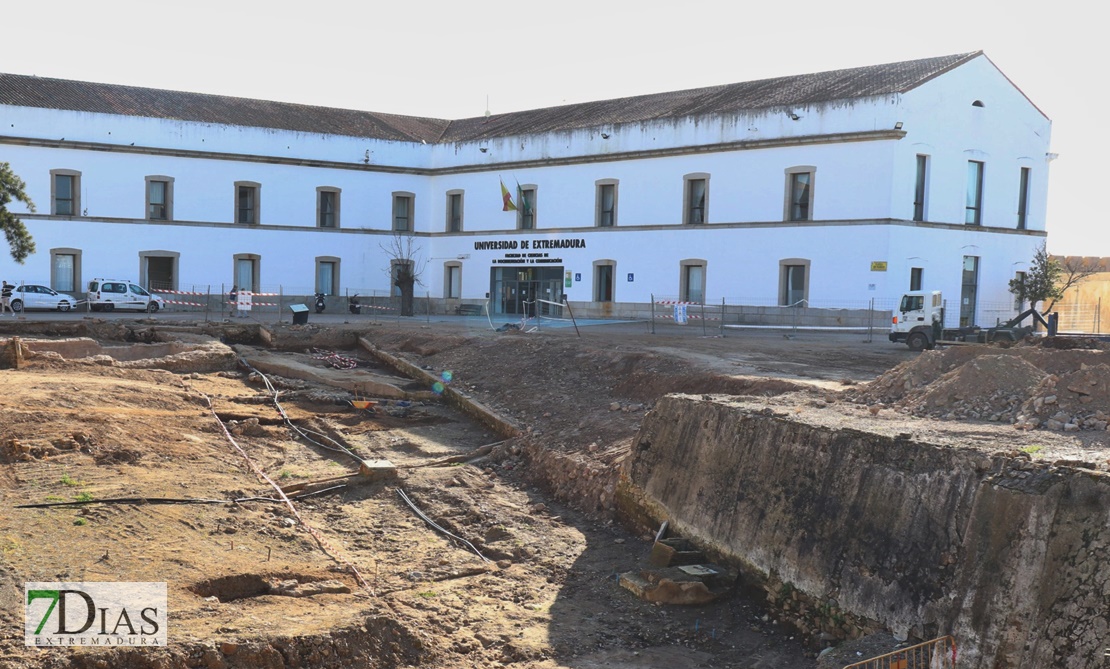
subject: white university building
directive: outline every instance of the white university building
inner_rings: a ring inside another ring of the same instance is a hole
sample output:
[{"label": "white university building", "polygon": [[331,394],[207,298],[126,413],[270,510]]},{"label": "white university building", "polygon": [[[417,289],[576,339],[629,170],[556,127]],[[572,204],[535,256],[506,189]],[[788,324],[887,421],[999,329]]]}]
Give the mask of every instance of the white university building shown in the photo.
[{"label": "white university building", "polygon": [[[0,279],[44,284],[78,296],[93,277],[129,278],[158,291],[222,291],[236,283],[242,290],[290,295],[389,295],[391,265],[410,258],[421,271],[417,295],[436,313],[487,301],[493,315],[527,313],[535,299],[569,303],[577,316],[643,316],[653,301],[703,303],[719,309],[769,313],[794,305],[831,314],[842,308],[891,307],[907,289],[943,290],[951,322],[992,324],[1016,307],[1006,284],[1027,266],[1044,237],[1051,122],[983,53],[979,52],[458,120],[444,120],[0,73],[0,157],[25,181],[38,213],[11,206],[31,232],[38,249],[22,267],[0,259]],[[391,252],[399,238],[410,253]],[[515,209],[504,207],[502,183]]]}]

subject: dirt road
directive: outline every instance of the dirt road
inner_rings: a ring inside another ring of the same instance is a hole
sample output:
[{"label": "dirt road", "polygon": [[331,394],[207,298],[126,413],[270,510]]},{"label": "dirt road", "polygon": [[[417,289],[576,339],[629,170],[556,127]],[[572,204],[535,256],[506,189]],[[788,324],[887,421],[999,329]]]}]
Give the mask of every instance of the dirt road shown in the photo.
[{"label": "dirt road", "polygon": [[[644,561],[652,543],[615,525],[604,490],[653,401],[666,392],[773,394],[810,385],[827,391],[859,383],[912,356],[905,348],[852,335],[739,332],[720,339],[679,330],[649,335],[641,324],[523,334],[464,326],[415,324],[280,327],[285,355],[327,369],[323,351],[338,353],[368,372],[381,366],[372,355],[349,347],[355,335],[413,363],[501,415],[524,435],[510,440],[458,414],[436,398],[436,387],[405,386],[414,400],[381,402],[371,412],[351,408],[349,392],[294,380],[270,379],[290,422],[283,421],[268,387],[241,368],[201,373],[130,368],[103,356],[70,361],[55,355],[29,355],[24,368],[0,370],[0,565],[0,667],[232,667],[659,667],[811,667],[815,651],[763,609],[758,597],[737,596],[699,609],[645,604],[617,586],[616,575]],[[170,591],[170,645],[159,651],[26,649],[20,634],[24,581],[166,581]],[[262,345],[250,327],[90,320],[81,333],[48,323],[50,338],[83,333],[105,342],[209,339]],[[255,468],[281,487],[352,476],[351,484],[283,504]],[[396,479],[359,482],[357,461],[328,445],[336,442],[364,459],[386,459],[398,467]],[[468,545],[430,527],[397,493],[400,488],[430,520]],[[308,442],[290,429],[291,425],[335,441]],[[33,325],[0,333],[35,338]],[[17,506],[52,502],[76,505],[29,509]],[[491,444],[492,451],[469,462],[465,457]]]}]

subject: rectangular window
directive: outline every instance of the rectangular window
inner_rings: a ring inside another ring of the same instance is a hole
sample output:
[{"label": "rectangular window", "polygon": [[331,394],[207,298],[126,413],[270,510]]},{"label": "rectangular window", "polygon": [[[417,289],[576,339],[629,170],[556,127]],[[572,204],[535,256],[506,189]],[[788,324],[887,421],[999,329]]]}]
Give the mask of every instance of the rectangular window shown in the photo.
[{"label": "rectangular window", "polygon": [[164,181],[152,180],[148,182],[148,218],[151,220],[168,220],[168,184]]},{"label": "rectangular window", "polygon": [[805,221],[810,220],[810,200],[811,174],[806,172],[791,173],[790,182],[789,221]]},{"label": "rectangular window", "polygon": [[55,215],[73,216],[76,215],[76,197],[77,189],[76,184],[77,178],[72,175],[56,174],[54,178],[55,179],[54,210]]},{"label": "rectangular window", "polygon": [[403,277],[410,279],[413,271],[413,262],[406,260],[395,260],[391,262],[390,273],[391,295],[397,297],[402,296],[401,288],[398,284]]},{"label": "rectangular window", "polygon": [[682,297],[682,301],[690,302],[700,304],[704,303],[705,287],[705,267],[700,265],[684,265],[684,283],[685,293]]},{"label": "rectangular window", "polygon": [[918,291],[922,290],[923,274],[923,268],[913,267],[915,268],[911,268],[910,283],[909,291]]},{"label": "rectangular window", "polygon": [[536,192],[535,188],[525,188],[521,187],[519,191],[519,206],[518,208],[520,229],[535,229],[536,225]]},{"label": "rectangular window", "polygon": [[982,204],[984,164],[979,161],[968,161],[967,194],[965,208],[965,224],[972,225],[982,225]]},{"label": "rectangular window", "polygon": [[53,257],[54,260],[52,289],[62,292],[71,292],[76,290],[75,273],[76,267],[75,256],[72,254],[55,254]]},{"label": "rectangular window", "polygon": [[705,179],[687,179],[687,211],[686,224],[701,224],[706,222],[706,197],[707,185]]},{"label": "rectangular window", "polygon": [[1025,301],[1026,272],[1022,271],[1015,272],[1015,276],[1014,282],[1021,288],[1019,292],[1015,294],[1014,307],[1015,311],[1022,311]]},{"label": "rectangular window", "polygon": [[597,199],[598,197],[598,210],[597,225],[600,227],[611,227],[615,226],[616,184],[601,184],[598,188]]},{"label": "rectangular window", "polygon": [[1027,225],[1027,216],[1029,193],[1029,185],[1031,169],[1023,166],[1020,170],[1019,195],[1017,217],[1017,229],[1026,229]]},{"label": "rectangular window", "polygon": [[463,197],[462,193],[450,193],[447,197],[447,232],[458,232],[462,231],[463,217]]},{"label": "rectangular window", "polygon": [[781,297],[783,306],[804,306],[805,294],[805,265],[783,265],[783,294]]},{"label": "rectangular window", "polygon": [[461,297],[461,267],[456,265],[446,266],[447,275],[446,280],[447,298],[452,298],[457,299]]},{"label": "rectangular window", "polygon": [[337,199],[338,195],[335,191],[319,190],[318,222],[318,226],[324,228],[333,228],[337,227]]},{"label": "rectangular window", "polygon": [[256,292],[256,288],[254,283],[255,271],[255,260],[239,258],[236,262],[236,279],[235,284],[239,291]]},{"label": "rectangular window", "polygon": [[237,187],[237,208],[236,223],[241,224],[253,225],[258,223],[258,188],[254,186],[241,185]]},{"label": "rectangular window", "polygon": [[925,221],[925,207],[926,185],[927,163],[928,157],[924,155],[917,155],[913,218],[914,221]]},{"label": "rectangular window", "polygon": [[336,269],[336,263],[329,261],[320,261],[317,265],[317,291],[326,295],[336,295],[336,283],[335,279]]},{"label": "rectangular window", "polygon": [[408,195],[395,195],[393,201],[393,231],[409,232],[413,230],[412,225],[412,196]]}]

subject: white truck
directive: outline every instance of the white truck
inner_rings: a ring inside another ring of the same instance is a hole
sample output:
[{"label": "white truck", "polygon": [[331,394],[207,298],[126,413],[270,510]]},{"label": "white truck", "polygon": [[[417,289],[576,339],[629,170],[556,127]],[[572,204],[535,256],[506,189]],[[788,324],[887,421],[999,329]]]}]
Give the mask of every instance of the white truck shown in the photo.
[{"label": "white truck", "polygon": [[889,340],[893,342],[905,342],[910,349],[916,351],[933,348],[938,344],[1013,342],[1020,341],[1035,330],[1033,326],[1022,326],[1021,322],[1029,316],[1046,327],[1050,335],[1055,333],[1055,319],[1046,320],[1034,309],[1028,309],[1006,323],[985,329],[977,325],[954,328],[944,328],[944,302],[940,291],[913,291],[903,295],[893,317]]}]

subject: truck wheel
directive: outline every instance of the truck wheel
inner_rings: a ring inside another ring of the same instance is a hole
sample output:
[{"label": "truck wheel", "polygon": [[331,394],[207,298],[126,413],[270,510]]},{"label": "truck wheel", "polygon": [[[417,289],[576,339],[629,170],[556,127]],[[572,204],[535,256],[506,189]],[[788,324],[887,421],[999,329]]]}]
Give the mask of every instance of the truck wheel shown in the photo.
[{"label": "truck wheel", "polygon": [[158,311],[159,307],[158,303],[154,302],[155,301],[151,301],[147,304],[146,311],[149,313],[155,313]]},{"label": "truck wheel", "polygon": [[925,350],[929,344],[927,336],[923,333],[917,332],[909,335],[907,339],[907,345],[910,350],[917,352]]}]

